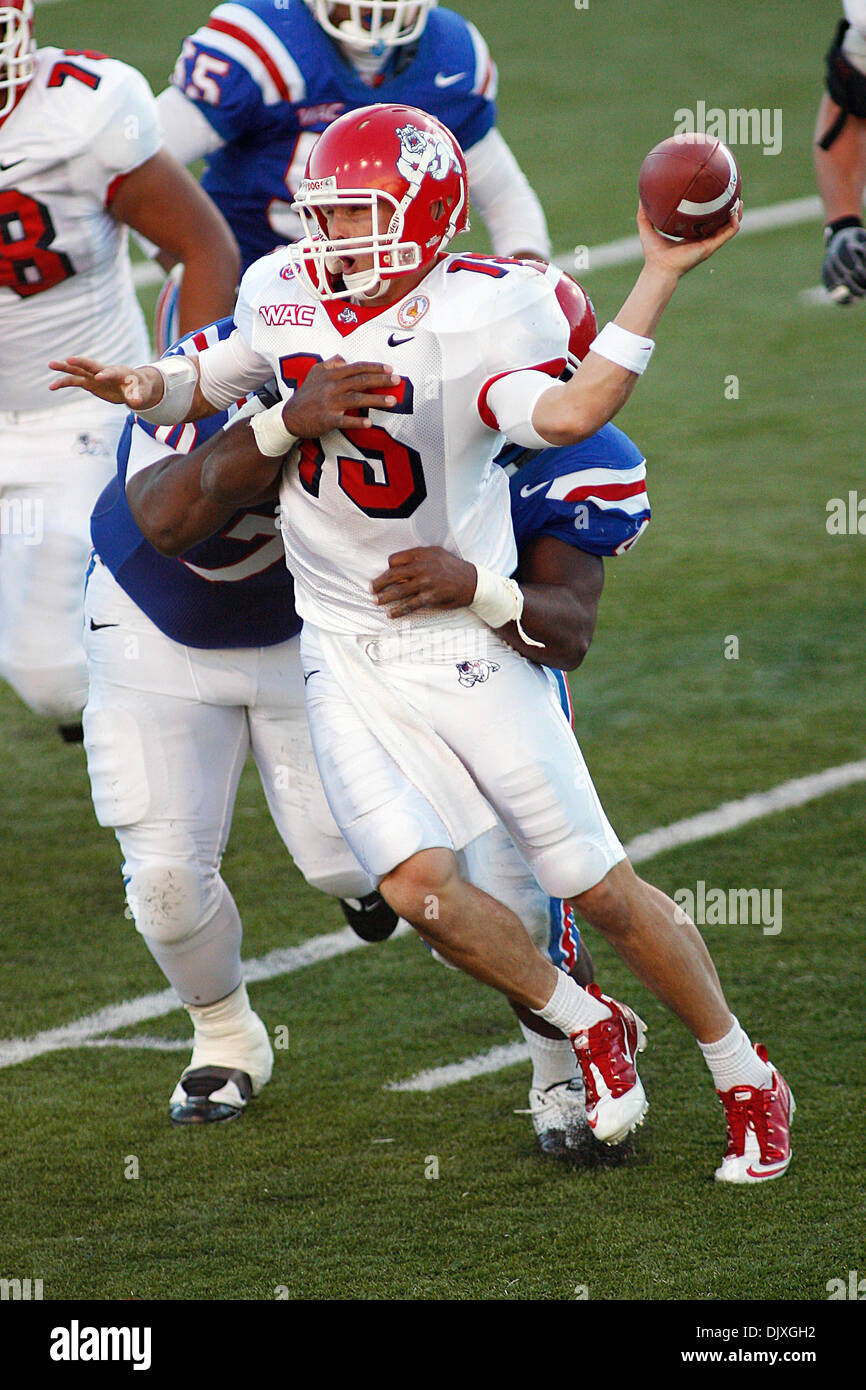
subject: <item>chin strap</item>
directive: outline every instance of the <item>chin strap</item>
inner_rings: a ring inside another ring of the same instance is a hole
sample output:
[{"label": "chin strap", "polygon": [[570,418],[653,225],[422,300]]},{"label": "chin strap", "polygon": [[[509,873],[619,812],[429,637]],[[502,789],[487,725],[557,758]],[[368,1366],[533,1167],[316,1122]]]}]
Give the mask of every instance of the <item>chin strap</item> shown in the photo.
[{"label": "chin strap", "polygon": [[[383,288],[383,282],[380,276],[376,276],[375,282],[371,285],[366,284],[370,271],[351,274],[343,274],[342,279],[347,289],[356,297],[363,300],[375,299],[381,292]],[[357,289],[353,282],[359,282]]]}]

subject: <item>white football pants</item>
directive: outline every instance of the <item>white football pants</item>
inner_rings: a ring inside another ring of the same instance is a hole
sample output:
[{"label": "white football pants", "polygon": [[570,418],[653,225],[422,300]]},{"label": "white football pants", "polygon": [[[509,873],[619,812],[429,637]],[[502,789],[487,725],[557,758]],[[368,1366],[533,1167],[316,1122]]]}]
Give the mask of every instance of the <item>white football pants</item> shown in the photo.
[{"label": "white football pants", "polygon": [[90,513],[100,492],[115,472],[116,448],[127,412],[89,398],[52,410],[0,414],[0,674],[32,710],[63,724],[77,721],[87,695],[87,673],[82,641],[82,612],[85,572],[90,551]]},{"label": "white football pants", "polygon": [[[388,751],[389,726],[382,712],[396,694],[456,756],[498,816],[541,887],[553,898],[571,899],[599,883],[625,853],[605,815],[560,700],[556,678],[490,633],[484,660],[455,660],[452,631],[440,643],[434,628],[420,634],[421,647],[413,658],[393,654],[393,642],[346,637],[356,651],[364,651],[365,718],[357,711],[358,690],[345,691],[329,665],[315,628],[305,623],[301,640],[311,732],[318,764],[334,816],[361,863],[377,881],[420,849],[455,846],[421,778],[411,782]],[[388,687],[388,698],[374,699],[377,681]],[[422,652],[425,642],[429,653],[447,652],[447,657],[427,659]]]},{"label": "white football pants", "polygon": [[85,640],[90,676],[90,693],[84,713],[85,746],[97,820],[115,829],[123,853],[127,898],[133,918],[165,973],[187,1003],[210,1003],[235,989],[240,981],[240,920],[220,873],[240,775],[248,752],[252,750],[273,821],[297,866],[310,884],[338,897],[361,897],[373,888],[339,832],[324,797],[308,733],[297,638],[269,648],[209,650],[188,648],[167,638],[122,590],[105,566],[97,561],[87,583]]}]

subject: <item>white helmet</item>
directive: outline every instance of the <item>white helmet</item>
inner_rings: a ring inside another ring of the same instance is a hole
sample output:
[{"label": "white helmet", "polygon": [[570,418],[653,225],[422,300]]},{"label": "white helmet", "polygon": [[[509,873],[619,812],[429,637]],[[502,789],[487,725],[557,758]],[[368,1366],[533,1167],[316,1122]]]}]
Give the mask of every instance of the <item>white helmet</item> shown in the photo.
[{"label": "white helmet", "polygon": [[11,0],[0,6],[0,118],[5,117],[14,107],[23,88],[31,80],[35,67],[34,51],[35,47],[32,32],[34,0]]},{"label": "white helmet", "polygon": [[[356,48],[381,53],[393,47],[409,44],[419,38],[425,26],[429,11],[437,4],[437,0],[368,0],[364,3],[357,3],[353,0],[343,4],[332,3],[332,0],[305,0],[320,25],[332,38]],[[348,11],[348,16],[335,21],[337,11]]]}]

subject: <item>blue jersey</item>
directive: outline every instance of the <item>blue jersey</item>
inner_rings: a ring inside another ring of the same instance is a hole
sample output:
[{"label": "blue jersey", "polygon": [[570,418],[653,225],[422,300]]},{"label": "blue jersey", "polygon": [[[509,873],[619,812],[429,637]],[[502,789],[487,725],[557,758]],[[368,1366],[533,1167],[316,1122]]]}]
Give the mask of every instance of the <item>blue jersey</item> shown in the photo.
[{"label": "blue jersey", "polygon": [[495,124],[496,71],[484,41],[473,25],[451,10],[433,9],[417,44],[393,49],[376,85],[366,85],[301,0],[289,0],[277,7],[272,0],[244,0],[217,6],[206,24],[185,41],[172,78],[173,84],[196,105],[226,144],[208,158],[202,183],[231,226],[240,244],[244,266],[300,234],[300,223],[289,210],[317,137],[342,113],[380,102],[410,104],[428,112],[449,127],[465,151],[480,140]]},{"label": "blue jersey", "polygon": [[[593,436],[579,444],[547,449],[534,453],[509,444],[496,460],[512,474],[510,481],[512,519],[518,552],[536,536],[548,535],[576,547],[601,556],[619,555],[634,545],[651,520],[644,457],[629,438],[610,423]],[[581,936],[570,905],[551,897],[548,954],[554,965],[569,974],[576,966]],[[566,673],[557,669],[549,673],[555,680],[564,712],[573,725],[573,711]]]},{"label": "blue jersey", "polygon": [[[118,448],[117,473],[98,498],[90,521],[94,549],[124,590],[165,635],[184,645],[207,649],[268,646],[282,642],[298,633],[302,624],[294,609],[292,581],[285,564],[284,549],[272,503],[239,510],[212,536],[178,557],[164,557],[150,545],[137,526],[126,499],[126,479],[130,461],[146,464],[175,452],[185,455],[220,430],[237,411],[237,406],[189,425],[155,427],[130,414]],[[182,340],[171,352],[199,352],[234,331],[233,320],[225,319]]]},{"label": "blue jersey", "polygon": [[[609,423],[590,438],[578,444],[541,450],[520,466],[510,479],[512,520],[518,552],[531,537],[548,534],[567,543],[600,556],[614,556],[631,548],[649,523],[651,515],[647,491],[645,459],[629,437]],[[509,446],[500,455],[498,461],[504,466],[526,452]]]}]

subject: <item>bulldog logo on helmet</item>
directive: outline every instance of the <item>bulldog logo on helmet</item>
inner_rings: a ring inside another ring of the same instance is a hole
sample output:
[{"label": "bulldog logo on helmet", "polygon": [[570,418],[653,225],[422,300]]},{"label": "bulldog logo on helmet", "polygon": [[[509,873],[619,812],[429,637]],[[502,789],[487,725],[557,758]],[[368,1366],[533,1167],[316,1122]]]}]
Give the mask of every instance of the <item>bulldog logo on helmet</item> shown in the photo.
[{"label": "bulldog logo on helmet", "polygon": [[401,151],[397,161],[398,172],[411,184],[415,182],[418,174],[428,173],[435,179],[440,181],[446,178],[451,170],[460,171],[460,165],[452,147],[444,135],[421,131],[410,123],[396,130],[401,146]]}]

